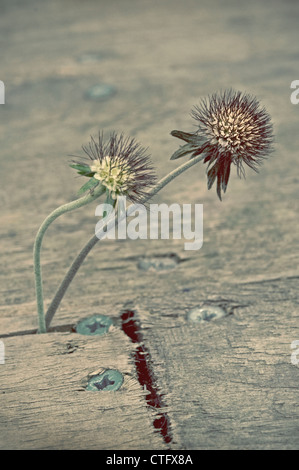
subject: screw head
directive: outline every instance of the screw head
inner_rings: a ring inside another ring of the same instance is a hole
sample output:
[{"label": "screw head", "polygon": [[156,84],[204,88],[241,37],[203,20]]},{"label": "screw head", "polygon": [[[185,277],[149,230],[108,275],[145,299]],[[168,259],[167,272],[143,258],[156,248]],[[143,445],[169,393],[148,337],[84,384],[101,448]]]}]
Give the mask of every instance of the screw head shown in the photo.
[{"label": "screw head", "polygon": [[102,101],[107,99],[114,95],[116,93],[116,89],[114,86],[106,84],[99,84],[93,86],[86,91],[86,98],[95,101]]},{"label": "screw head", "polygon": [[91,336],[102,335],[108,332],[110,327],[114,323],[110,317],[103,315],[97,314],[90,317],[81,320],[76,326],[76,332],[83,335],[89,335]]},{"label": "screw head", "polygon": [[99,374],[94,376],[90,379],[86,388],[87,391],[115,391],[119,390],[125,380],[123,376],[118,370],[108,369],[103,372]]},{"label": "screw head", "polygon": [[214,321],[225,316],[227,316],[227,314],[225,310],[218,306],[210,305],[204,305],[206,306],[196,307],[190,310],[187,314],[187,319],[189,322],[200,323],[204,321]]},{"label": "screw head", "polygon": [[173,269],[177,266],[180,261],[180,260],[177,255],[172,255],[170,256],[166,256],[146,257],[139,259],[138,264],[138,268],[145,271],[167,271]]}]

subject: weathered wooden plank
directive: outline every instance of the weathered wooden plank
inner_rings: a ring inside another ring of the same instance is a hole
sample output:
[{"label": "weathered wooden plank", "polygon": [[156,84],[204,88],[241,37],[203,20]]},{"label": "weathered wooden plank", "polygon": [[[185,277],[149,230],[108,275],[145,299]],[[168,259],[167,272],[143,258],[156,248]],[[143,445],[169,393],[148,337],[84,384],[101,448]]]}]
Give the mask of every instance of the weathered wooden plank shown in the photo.
[{"label": "weathered wooden plank", "polygon": [[[235,286],[219,293],[219,297],[203,302],[198,305],[220,306],[232,314],[217,320],[198,323],[188,322],[186,315],[188,311],[186,299],[182,299],[173,292],[171,301],[164,299],[148,299],[148,310],[136,307],[136,315],[140,322],[140,330],[150,355],[157,382],[162,390],[168,390],[164,398],[171,426],[172,448],[203,449],[298,449],[299,422],[298,389],[299,367],[291,363],[291,342],[299,338],[299,323],[297,303],[293,296],[297,287],[297,280],[249,285],[251,300],[239,294]],[[288,300],[284,299],[285,291],[289,296]]]},{"label": "weathered wooden plank", "polygon": [[[297,182],[291,169],[296,168],[296,150],[297,108],[290,104],[287,84],[292,70],[296,76],[296,28],[286,28],[295,16],[288,8],[277,2],[272,10],[259,2],[243,3],[241,12],[231,4],[213,11],[212,18],[219,33],[211,44],[209,22],[211,12],[209,2],[202,2],[198,9],[191,0],[189,8],[178,3],[171,10],[172,21],[165,23],[163,14],[168,14],[167,4],[152,12],[149,3],[145,9],[153,31],[140,42],[135,40],[142,32],[143,7],[134,1],[134,15],[119,1],[119,17],[113,10],[114,28],[110,29],[111,7],[102,8],[99,20],[96,5],[83,8],[77,5],[71,13],[60,12],[50,28],[47,19],[41,15],[34,21],[36,10],[33,0],[17,13],[7,7],[0,20],[3,28],[8,24],[12,25],[6,41],[4,66],[7,80],[12,88],[7,106],[1,108],[1,132],[3,137],[1,167],[4,176],[0,194],[3,213],[0,230],[3,268],[0,272],[2,333],[32,328],[36,326],[32,258],[32,248],[35,234],[43,218],[56,207],[75,197],[80,184],[67,164],[69,153],[79,153],[81,145],[101,128],[108,131],[115,128],[137,136],[145,145],[149,145],[159,176],[178,165],[167,160],[179,143],[168,134],[174,127],[193,128],[188,115],[190,107],[206,94],[226,86],[240,87],[259,95],[272,114],[278,133],[279,155],[264,167],[260,176],[250,174],[246,183],[232,176],[228,192],[222,204],[217,201],[214,192],[207,192],[203,165],[182,176],[158,197],[162,202],[203,202],[205,217],[204,234],[206,243],[200,253],[202,272],[210,271],[222,263],[221,277],[248,278],[250,269],[252,277],[266,274],[264,265],[259,271],[252,248],[246,256],[242,251],[242,263],[230,262],[232,245],[244,231],[244,222],[249,228],[259,203],[265,207],[258,219],[269,227],[264,256],[272,258],[268,270],[278,276],[296,270],[298,259],[292,248],[295,238],[296,205],[293,201]],[[128,260],[128,254],[140,248],[134,241],[131,247],[127,243],[95,248],[93,258],[88,259],[55,320],[60,324],[69,323],[75,314],[72,301],[86,292],[96,300],[98,276],[107,295],[113,295],[112,282],[116,275],[122,298],[129,301],[142,288],[135,267]],[[45,299],[48,303],[75,253],[94,231],[94,207],[88,207],[56,222],[47,235],[42,255],[45,284]],[[100,104],[84,100],[84,91],[99,78],[113,81],[119,95]],[[281,32],[288,34],[287,48],[278,34],[269,39],[258,34],[260,22],[270,16]],[[141,244],[139,254],[181,250],[181,245],[171,242],[151,243]],[[102,45],[89,62],[80,60],[93,43]],[[249,232],[242,249],[250,242],[253,246],[259,243],[259,231]],[[40,63],[44,52],[41,45],[50,43],[52,52],[45,62]],[[220,260],[217,246],[229,237],[229,242]],[[128,67],[121,66],[121,78],[118,71],[129,50],[133,50]],[[155,46],[159,53],[159,59],[166,67],[162,75],[156,63]],[[280,57],[282,65],[276,75],[273,57]],[[25,55],[19,44],[35,44]],[[101,267],[113,269],[110,275],[101,276]],[[82,38],[82,26],[86,21],[91,26]],[[159,287],[154,274],[150,279],[152,289]],[[68,28],[72,29],[72,48],[68,42]],[[128,269],[128,277],[124,277],[124,270],[114,271],[118,267]],[[60,6],[54,1],[50,15]],[[127,295],[129,280],[135,287]],[[250,25],[250,35],[244,31],[244,24]],[[19,139],[9,139],[13,129]],[[40,24],[40,31],[34,30],[34,24]],[[68,27],[63,19],[68,14]],[[74,89],[79,95],[74,101]],[[53,27],[56,32],[53,43]],[[289,204],[286,212],[285,199]],[[90,286],[86,286],[87,275]]]},{"label": "weathered wooden plank", "polygon": [[[144,391],[137,380],[132,355],[134,348],[129,339],[118,328],[114,328],[105,335],[100,337],[83,336],[78,334],[58,333],[5,338],[4,342],[5,346],[5,364],[0,365],[1,382],[0,389],[0,449],[125,449],[129,448],[146,449],[164,448],[163,438],[154,430],[153,423],[156,414],[147,407]],[[85,391],[89,375],[103,369],[118,369],[124,376],[124,383],[118,391]]]},{"label": "weathered wooden plank", "polygon": [[[231,1],[214,9],[208,0],[158,3],[132,1],[131,9],[124,1],[106,2],[99,16],[97,3],[76,3],[76,8],[63,10],[56,0],[41,10],[36,7],[36,0],[31,0],[15,8],[13,2],[6,2],[0,20],[1,31],[5,31],[2,62],[7,88],[7,104],[1,107],[1,205],[0,234],[2,267],[0,274],[0,336],[36,328],[32,251],[34,237],[43,218],[57,206],[75,198],[80,185],[67,165],[68,154],[80,152],[81,145],[101,128],[107,132],[116,129],[134,136],[150,149],[160,177],[177,166],[167,158],[178,148],[178,142],[168,135],[173,128],[194,129],[187,112],[200,98],[221,88],[235,87],[257,95],[273,117],[277,141],[276,152],[257,175],[249,172],[247,181],[239,181],[233,174],[223,203],[217,201],[214,191],[207,192],[203,164],[182,176],[157,197],[159,202],[204,203],[204,246],[199,252],[185,253],[181,240],[107,242],[95,248],[80,270],[54,319],[53,326],[72,325],[82,318],[95,313],[112,314],[116,327],[120,327],[120,313],[131,302],[139,306],[138,319],[157,384],[169,409],[173,448],[290,448],[298,446],[297,368],[290,364],[290,342],[298,337],[298,179],[294,171],[298,166],[298,108],[290,103],[290,82],[298,77],[297,22],[298,4],[275,1],[270,9],[268,3]],[[106,395],[90,395],[88,406],[83,398],[87,393],[76,389],[81,374],[73,360],[88,350],[90,355],[80,362],[86,375],[100,355],[88,348],[103,340],[88,339],[70,354],[61,355],[68,342],[80,336],[57,334],[4,338],[7,351],[15,351],[19,364],[0,365],[8,391],[3,398],[2,417],[7,430],[2,442],[6,449],[13,441],[24,447],[97,447],[99,441],[90,440],[88,417],[96,407],[96,422],[91,418],[91,434],[95,430],[105,448],[111,445],[107,419],[100,430],[98,415],[111,417],[120,448],[144,447],[148,434],[150,445],[162,448],[161,439],[152,441],[152,416],[143,420],[147,413],[139,385],[135,382],[133,406],[129,390]],[[45,303],[49,303],[60,280],[77,251],[92,234],[95,226],[94,205],[60,219],[51,227],[44,241],[42,256],[45,284]],[[234,314],[217,322],[199,326],[186,323],[185,315],[193,306],[209,302],[225,307]],[[141,271],[137,264],[141,257],[172,253],[186,260],[167,272]],[[112,99],[101,103],[85,100],[86,90],[99,81],[114,85],[118,92]],[[41,352],[47,367],[43,390],[36,390],[41,366],[35,355]],[[22,381],[31,362],[37,371],[14,391],[14,375]],[[107,364],[123,367],[118,345]],[[118,423],[129,431],[131,442],[119,434]],[[72,373],[71,389],[58,381]],[[145,424],[140,433],[135,410]],[[7,365],[11,368],[8,384],[4,372]],[[118,397],[125,408],[117,412]],[[119,331],[119,342],[127,344]],[[26,440],[27,431],[35,440]]]}]

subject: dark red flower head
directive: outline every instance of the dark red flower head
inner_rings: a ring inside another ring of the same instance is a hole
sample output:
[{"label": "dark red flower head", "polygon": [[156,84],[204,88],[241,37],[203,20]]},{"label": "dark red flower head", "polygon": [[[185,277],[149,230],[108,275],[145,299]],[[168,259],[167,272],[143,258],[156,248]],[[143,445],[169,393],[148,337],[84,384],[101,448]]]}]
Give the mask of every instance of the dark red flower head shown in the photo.
[{"label": "dark red flower head", "polygon": [[206,100],[202,100],[199,106],[195,106],[191,113],[192,117],[196,120],[198,128],[196,133],[190,134],[174,130],[171,134],[188,142],[170,158],[175,159],[192,152],[191,158],[202,153],[203,155],[204,163],[208,162],[208,188],[210,189],[217,177],[217,194],[221,200],[221,190],[226,191],[230,173],[231,162],[236,165],[239,176],[245,175],[243,163],[256,171],[263,160],[272,151],[273,137],[273,131],[270,117],[264,108],[260,107],[258,100],[254,96],[231,90],[227,90],[222,93],[214,94]]}]

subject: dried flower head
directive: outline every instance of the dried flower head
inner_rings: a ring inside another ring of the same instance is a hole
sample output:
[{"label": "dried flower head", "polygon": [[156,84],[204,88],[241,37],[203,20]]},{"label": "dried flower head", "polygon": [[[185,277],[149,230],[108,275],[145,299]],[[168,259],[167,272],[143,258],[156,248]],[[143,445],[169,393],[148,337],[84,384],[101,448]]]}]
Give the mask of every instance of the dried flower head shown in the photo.
[{"label": "dried flower head", "polygon": [[103,134],[99,133],[98,142],[92,138],[88,145],[82,147],[88,158],[85,157],[83,162],[79,161],[73,161],[71,167],[77,170],[79,174],[90,178],[89,181],[82,186],[79,192],[81,194],[87,191],[92,191],[100,184],[105,188],[107,193],[112,200],[117,200],[118,196],[126,196],[130,198],[132,202],[139,202],[143,197],[148,189],[152,187],[156,181],[156,177],[148,155],[146,155],[146,149],[142,148],[133,138],[126,137],[122,134],[118,136],[114,131],[107,142],[104,141]]},{"label": "dried flower head", "polygon": [[188,143],[181,148],[170,158],[175,159],[192,152],[191,158],[203,153],[204,163],[208,162],[208,189],[210,189],[217,177],[217,193],[221,201],[221,190],[226,191],[230,173],[231,162],[236,165],[239,177],[245,176],[244,163],[256,171],[264,158],[272,151],[273,135],[272,126],[269,115],[260,105],[255,97],[228,89],[224,93],[214,94],[206,100],[202,100],[199,106],[195,106],[191,113],[192,117],[197,121],[198,130],[192,134],[176,131],[170,133]]}]

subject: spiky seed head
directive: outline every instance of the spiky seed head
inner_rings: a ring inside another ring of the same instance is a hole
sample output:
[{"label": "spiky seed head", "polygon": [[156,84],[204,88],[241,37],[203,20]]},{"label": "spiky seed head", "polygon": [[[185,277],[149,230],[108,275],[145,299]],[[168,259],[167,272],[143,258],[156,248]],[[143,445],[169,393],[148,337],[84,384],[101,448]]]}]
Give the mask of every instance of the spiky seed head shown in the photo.
[{"label": "spiky seed head", "polygon": [[116,134],[114,131],[106,142],[100,132],[97,141],[92,137],[88,145],[82,147],[87,157],[81,161],[73,161],[72,167],[76,169],[80,175],[89,177],[91,179],[79,190],[82,193],[88,190],[92,192],[97,185],[102,185],[111,199],[116,200],[120,196],[126,196],[133,202],[139,202],[145,195],[148,189],[152,187],[156,181],[155,173],[146,150],[139,145],[135,139]]},{"label": "spiky seed head", "polygon": [[192,153],[192,157],[203,152],[204,162],[208,162],[208,188],[210,189],[217,177],[217,193],[221,200],[221,190],[226,191],[230,173],[231,162],[236,165],[239,176],[245,175],[243,163],[256,171],[264,158],[266,158],[272,150],[273,138],[273,130],[269,114],[260,105],[257,99],[251,95],[232,90],[227,90],[222,93],[215,93],[207,99],[202,100],[199,106],[195,106],[191,113],[197,124],[197,131],[192,134],[182,133],[178,130],[171,133],[189,143],[176,152],[175,158],[182,156],[184,147],[185,153]]}]

